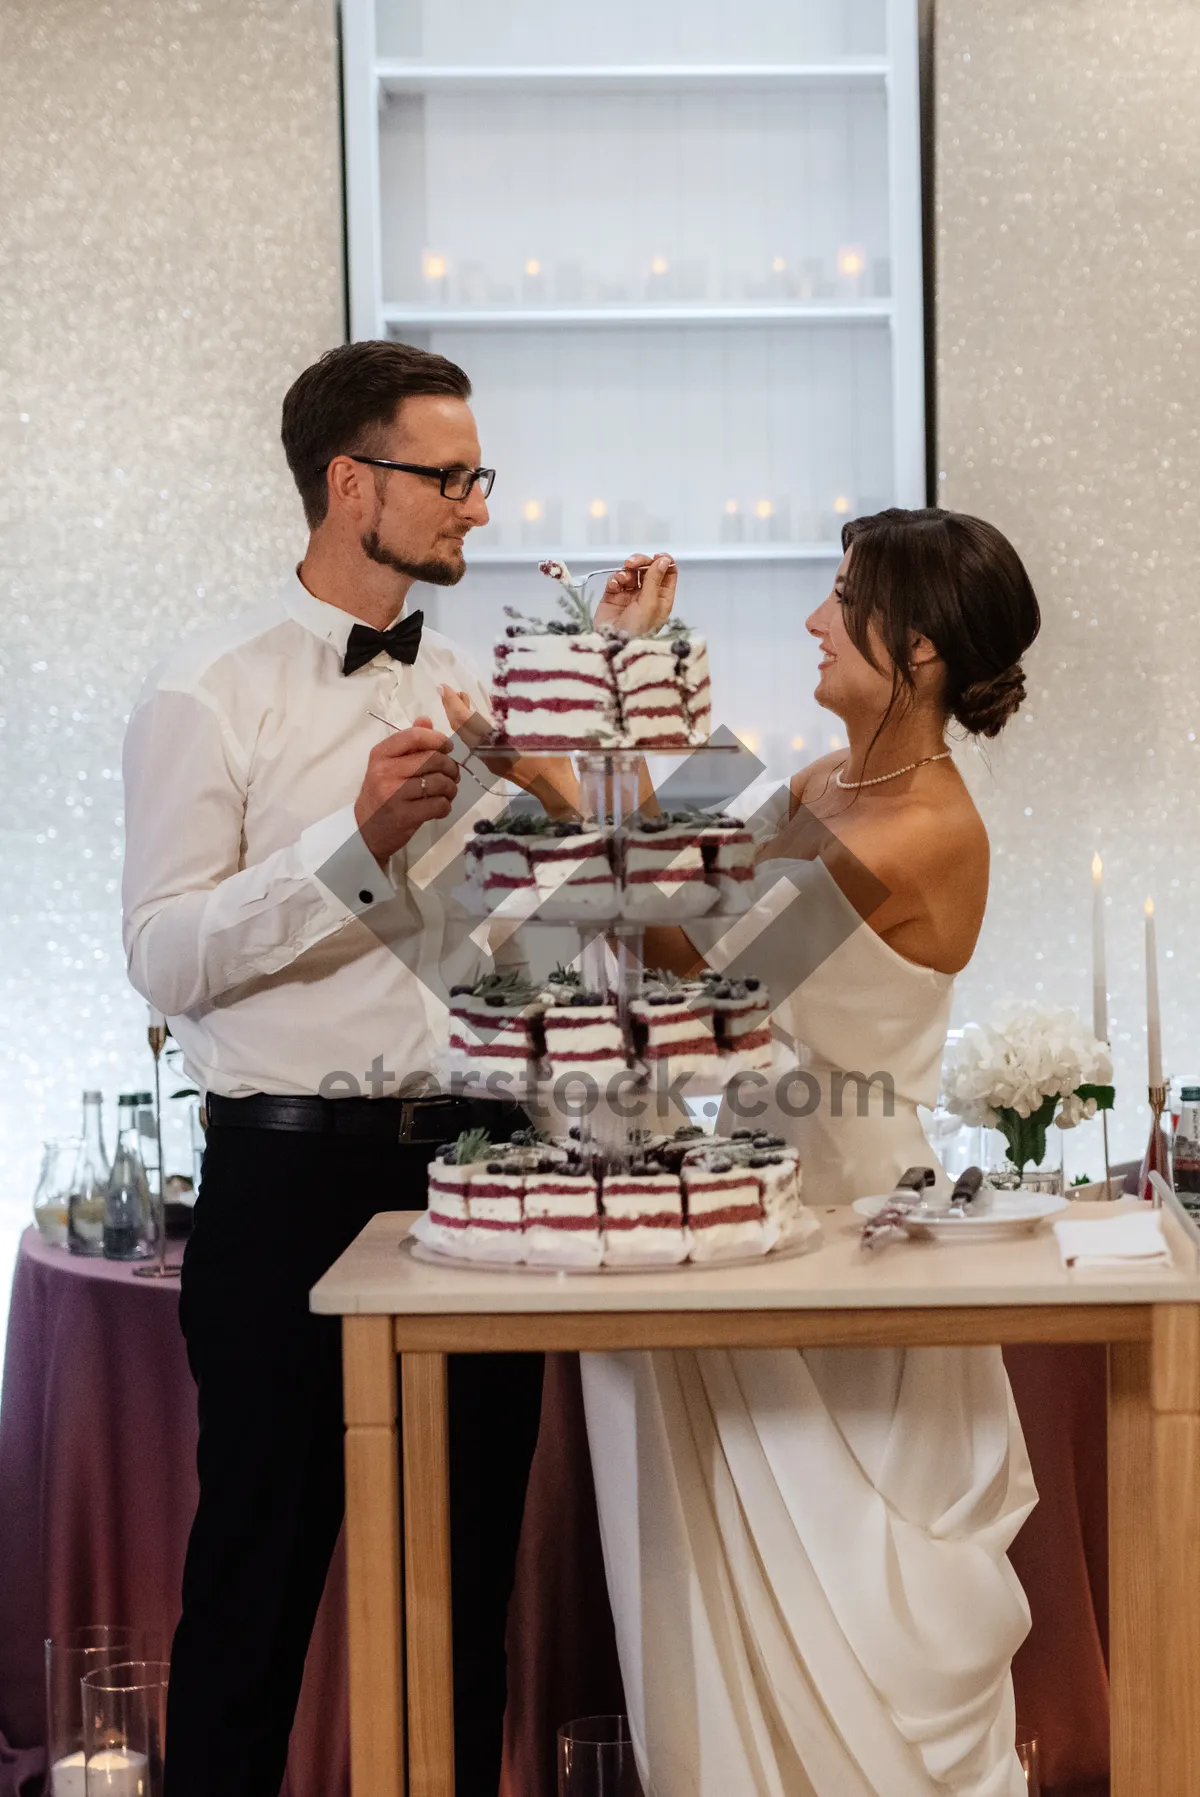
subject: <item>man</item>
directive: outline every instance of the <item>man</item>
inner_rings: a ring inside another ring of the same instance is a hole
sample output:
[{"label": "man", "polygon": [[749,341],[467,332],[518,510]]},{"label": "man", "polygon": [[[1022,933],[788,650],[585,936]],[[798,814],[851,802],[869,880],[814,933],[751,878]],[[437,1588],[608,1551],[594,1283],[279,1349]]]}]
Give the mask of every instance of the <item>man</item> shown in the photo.
[{"label": "man", "polygon": [[[206,1097],[209,1122],[202,1187],[183,1271],[181,1317],[200,1400],[199,1503],[188,1551],[170,1684],[168,1797],[276,1797],[307,1647],[343,1508],[339,1325],[308,1314],[307,1292],[377,1210],[424,1206],[426,1166],[437,1143],[489,1118],[489,1108],[430,1093],[444,1011],[428,988],[468,971],[470,940],[453,937],[430,890],[407,883],[406,868],[451,813],[461,776],[446,736],[446,708],[486,710],[486,693],[449,641],[401,614],[414,580],[450,587],[463,576],[466,532],[487,522],[492,472],[483,468],[466,374],[444,358],[400,345],[368,341],[333,350],[298,378],[283,402],[283,444],[311,529],[304,561],[260,610],[181,645],[152,674],[131,718],[126,743],[125,945],[132,984],[166,1016]],[[458,1797],[496,1797],[505,1691],[504,1621],[540,1400],[541,1360],[497,1354],[451,1362],[451,1444]],[[638,611],[640,575],[612,583],[607,616]]]}]

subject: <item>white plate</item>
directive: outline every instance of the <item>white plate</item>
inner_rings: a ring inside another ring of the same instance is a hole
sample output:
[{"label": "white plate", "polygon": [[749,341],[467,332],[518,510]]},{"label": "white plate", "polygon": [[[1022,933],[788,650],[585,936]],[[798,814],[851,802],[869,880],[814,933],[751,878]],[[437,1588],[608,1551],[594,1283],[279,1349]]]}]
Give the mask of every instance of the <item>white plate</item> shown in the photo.
[{"label": "white plate", "polygon": [[744,1267],[800,1257],[815,1250],[824,1238],[819,1224],[803,1237],[790,1239],[767,1253],[679,1263],[590,1267],[530,1265],[523,1263],[486,1262],[445,1254],[408,1235],[401,1242],[414,1260],[440,1267],[486,1273],[576,1276],[582,1274],[610,1276],[625,1276],[631,1274],[672,1274],[677,1272],[712,1271]]},{"label": "white plate", "polygon": [[[1068,1208],[1068,1200],[1056,1195],[1017,1191],[998,1191],[993,1194],[989,1208],[973,1216],[907,1218],[902,1226],[905,1233],[916,1239],[982,1242],[1009,1239],[1033,1232],[1047,1219]],[[870,1220],[891,1200],[894,1194],[867,1196],[853,1202],[852,1209],[861,1219]]]}]

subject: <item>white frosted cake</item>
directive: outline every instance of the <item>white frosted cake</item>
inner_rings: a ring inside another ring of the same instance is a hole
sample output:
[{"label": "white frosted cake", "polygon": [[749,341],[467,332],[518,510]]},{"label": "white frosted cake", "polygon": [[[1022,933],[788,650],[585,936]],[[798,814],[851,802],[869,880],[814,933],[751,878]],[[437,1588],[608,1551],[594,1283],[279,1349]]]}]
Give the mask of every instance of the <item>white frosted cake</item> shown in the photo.
[{"label": "white frosted cake", "polygon": [[488,975],[473,987],[454,987],[450,993],[449,1051],[466,1063],[489,1072],[501,1072],[519,1078],[525,1075],[530,1061],[537,1058],[538,1046],[534,1031],[541,1014],[534,989],[512,975]]},{"label": "white frosted cake", "polygon": [[755,845],[749,829],[736,820],[719,817],[699,823],[698,838],[708,880],[716,886],[718,894],[717,909],[725,914],[745,912],[752,904],[755,868]]},{"label": "white frosted cake", "polygon": [[617,915],[618,895],[606,835],[577,823],[558,824],[528,840],[528,857],[539,900],[538,916],[549,921],[578,918],[581,914],[601,920]]},{"label": "white frosted cake", "polygon": [[504,608],[512,621],[495,645],[492,702],[499,739],[518,749],[648,747],[685,749],[707,741],[711,722],[710,684],[706,640],[676,620],[652,637],[634,637],[611,624],[595,630],[583,589],[561,562],[544,562],[540,569],[560,584],[564,617],[549,622],[525,618],[511,607]]},{"label": "white frosted cake", "polygon": [[516,1263],[525,1259],[523,1199],[526,1177],[518,1166],[506,1165],[504,1161],[490,1161],[472,1175],[468,1197],[469,1227],[466,1247],[471,1258],[488,1261]]},{"label": "white frosted cake", "polygon": [[564,742],[595,747],[620,747],[623,739],[607,641],[599,632],[569,631],[563,626],[543,634],[519,634],[516,626],[510,626],[507,635],[496,644],[493,707],[505,739],[515,747],[531,750],[560,747]]},{"label": "white frosted cake", "polygon": [[753,1169],[739,1164],[728,1154],[707,1152],[685,1162],[681,1173],[686,1199],[691,1259],[699,1261],[765,1253],[768,1245],[761,1185]]},{"label": "white frosted cake", "polygon": [[527,1175],[525,1187],[525,1257],[529,1264],[594,1268],[601,1265],[603,1254],[598,1182],[590,1170],[568,1166],[554,1171]]},{"label": "white frosted cake", "polygon": [[534,915],[545,921],[572,920],[582,916],[603,919],[617,914],[618,896],[606,834],[579,823],[511,809],[495,819],[480,819],[465,846],[468,890],[473,911],[488,914],[500,909],[519,916]]},{"label": "white frosted cake", "polygon": [[413,1227],[417,1239],[445,1254],[478,1262],[576,1268],[658,1266],[759,1255],[819,1234],[819,1224],[802,1202],[798,1155],[781,1137],[740,1127],[730,1138],[707,1137],[698,1128],[683,1126],[671,1137],[643,1134],[626,1159],[602,1158],[576,1140],[560,1145],[531,1128],[516,1131],[509,1142],[492,1144],[483,1130],[470,1131],[443,1147],[429,1169],[429,1207]]},{"label": "white frosted cake", "polygon": [[543,1014],[545,1053],[551,1076],[555,1080],[572,1073],[584,1073],[603,1091],[614,1076],[625,1071],[627,1064],[626,1049],[616,1003],[599,994],[575,991],[567,1002],[550,1006]]},{"label": "white frosted cake", "polygon": [[687,1259],[688,1245],[684,1227],[683,1196],[679,1176],[646,1162],[635,1162],[628,1172],[617,1171],[606,1174],[603,1182],[604,1258],[607,1265],[678,1264]]},{"label": "white frosted cake", "polygon": [[714,1030],[719,1052],[738,1055],[752,1067],[759,1068],[769,1065],[771,1058],[770,1004],[768,996],[759,979],[749,978],[740,981],[710,980],[705,983],[712,999]]},{"label": "white frosted cake", "polygon": [[713,1030],[713,1004],[704,987],[698,983],[683,984],[668,977],[647,972],[644,976],[640,995],[630,1002],[630,1022],[634,1051],[649,1067],[669,1060],[675,1073],[693,1069],[718,1051]]},{"label": "white frosted cake", "polygon": [[675,921],[703,916],[714,908],[718,896],[716,887],[708,883],[697,833],[693,824],[672,824],[665,818],[645,818],[630,829],[623,842],[623,915],[632,919]]}]

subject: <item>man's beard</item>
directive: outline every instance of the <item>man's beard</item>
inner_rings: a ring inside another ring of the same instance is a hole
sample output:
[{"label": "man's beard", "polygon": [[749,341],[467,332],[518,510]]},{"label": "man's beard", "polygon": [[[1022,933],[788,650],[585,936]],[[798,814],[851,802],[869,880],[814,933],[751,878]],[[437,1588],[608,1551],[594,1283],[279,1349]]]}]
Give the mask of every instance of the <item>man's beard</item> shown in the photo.
[{"label": "man's beard", "polygon": [[422,562],[408,561],[398,556],[381,543],[377,530],[373,529],[361,537],[361,547],[368,558],[414,580],[441,586],[451,586],[458,583],[466,572],[465,562],[460,560],[457,565],[445,561],[431,560]]}]

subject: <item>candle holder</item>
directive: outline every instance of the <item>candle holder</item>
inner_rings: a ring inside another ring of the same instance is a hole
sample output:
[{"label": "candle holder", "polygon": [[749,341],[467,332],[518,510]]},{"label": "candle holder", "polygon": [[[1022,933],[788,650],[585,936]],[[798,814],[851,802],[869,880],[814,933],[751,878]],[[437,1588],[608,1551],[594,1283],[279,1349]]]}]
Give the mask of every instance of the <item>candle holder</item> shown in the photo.
[{"label": "candle holder", "polygon": [[162,1142],[161,1075],[160,1059],[169,1033],[165,1018],[151,1008],[147,1036],[154,1060],[154,1103],[158,1166],[158,1192],[152,1203],[157,1230],[157,1252],[154,1262],[132,1269],[137,1277],[163,1279],[179,1277],[182,1271],[181,1262],[169,1263],[166,1258],[167,1246],[166,1211],[166,1176]]},{"label": "candle holder", "polygon": [[1161,1208],[1161,1199],[1150,1178],[1151,1172],[1157,1172],[1169,1186],[1171,1182],[1169,1148],[1160,1122],[1168,1100],[1166,1084],[1155,1084],[1148,1087],[1148,1099],[1152,1114],[1152,1124],[1146,1151],[1139,1171],[1138,1184],[1138,1197],[1156,1208]]}]

